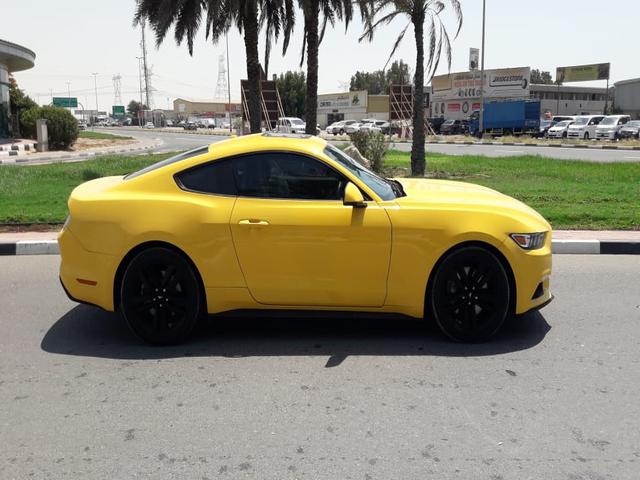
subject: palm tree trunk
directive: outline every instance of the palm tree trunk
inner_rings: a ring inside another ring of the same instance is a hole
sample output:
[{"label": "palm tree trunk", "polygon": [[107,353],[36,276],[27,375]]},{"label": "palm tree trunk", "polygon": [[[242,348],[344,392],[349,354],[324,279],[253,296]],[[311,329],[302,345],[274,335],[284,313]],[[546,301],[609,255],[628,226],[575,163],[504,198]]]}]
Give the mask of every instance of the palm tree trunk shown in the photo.
[{"label": "palm tree trunk", "polygon": [[249,113],[250,129],[251,133],[259,133],[261,130],[261,120],[262,116],[261,101],[261,95],[260,70],[258,44],[258,30],[257,3],[254,1],[248,1],[246,7],[248,11],[244,20],[244,26],[245,30],[244,35],[248,82],[249,88],[247,99],[247,104]]},{"label": "palm tree trunk", "polygon": [[307,81],[306,85],[307,89],[305,121],[306,125],[305,132],[308,134],[316,135],[317,115],[318,69],[319,36],[318,32],[319,0],[306,0],[304,10],[307,48]]},{"label": "palm tree trunk", "polygon": [[414,27],[416,46],[416,65],[413,98],[413,116],[412,120],[413,130],[413,134],[411,156],[411,172],[412,176],[424,176],[426,164],[425,151],[424,108],[424,12],[420,11],[411,16]]}]

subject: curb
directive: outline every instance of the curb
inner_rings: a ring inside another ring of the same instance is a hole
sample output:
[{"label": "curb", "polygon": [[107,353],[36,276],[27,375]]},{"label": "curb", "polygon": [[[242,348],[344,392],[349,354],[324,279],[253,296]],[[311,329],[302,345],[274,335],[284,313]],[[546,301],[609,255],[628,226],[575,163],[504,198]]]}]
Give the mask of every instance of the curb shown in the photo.
[{"label": "curb", "polygon": [[[553,254],[577,254],[600,255],[640,255],[640,242],[587,240],[552,240],[552,246]],[[37,240],[21,240],[23,241],[0,243],[0,256],[33,255],[55,255],[59,254],[59,248],[57,240],[45,240],[41,241]]]},{"label": "curb", "polygon": [[[24,164],[49,163],[71,161],[77,161],[86,160],[103,155],[115,155],[125,153],[141,152],[154,150],[163,144],[161,140],[150,142],[140,142],[128,148],[106,147],[113,149],[102,151],[88,151],[65,155],[39,156],[26,155],[19,158],[8,160],[4,160],[0,159],[0,165],[5,164],[13,164],[17,163]],[[19,152],[5,152],[16,156]]]}]

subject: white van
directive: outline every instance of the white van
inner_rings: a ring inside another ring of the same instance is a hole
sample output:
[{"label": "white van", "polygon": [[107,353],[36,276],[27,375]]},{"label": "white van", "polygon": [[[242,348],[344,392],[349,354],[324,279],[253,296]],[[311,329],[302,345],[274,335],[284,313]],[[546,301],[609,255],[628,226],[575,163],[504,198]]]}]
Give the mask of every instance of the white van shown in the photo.
[{"label": "white van", "polygon": [[574,124],[570,125],[567,132],[567,138],[572,139],[590,139],[595,138],[597,125],[605,118],[604,115],[585,115],[581,116],[576,116]]},{"label": "white van", "polygon": [[619,138],[619,131],[626,123],[630,121],[630,115],[609,115],[604,118],[596,128],[596,134],[595,138],[599,140],[615,140]]}]

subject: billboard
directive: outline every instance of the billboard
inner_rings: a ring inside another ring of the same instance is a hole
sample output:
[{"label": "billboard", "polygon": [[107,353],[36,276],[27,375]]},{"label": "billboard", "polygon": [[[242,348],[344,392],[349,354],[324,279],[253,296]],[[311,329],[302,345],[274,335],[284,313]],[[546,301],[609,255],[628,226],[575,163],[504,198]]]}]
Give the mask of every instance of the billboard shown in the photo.
[{"label": "billboard", "polygon": [[347,108],[352,109],[350,108],[366,109],[367,105],[368,93],[365,89],[365,91],[353,91],[334,94],[322,94],[318,95],[318,112],[325,111],[323,112],[331,111],[335,109],[339,109],[343,110]]},{"label": "billboard", "polygon": [[602,63],[600,64],[596,64],[572,66],[560,67],[556,68],[556,80],[561,83],[568,82],[574,82],[600,80],[609,80],[610,63]]},{"label": "billboard", "polygon": [[[530,94],[530,67],[525,67],[485,70],[484,95],[487,99],[505,98],[528,98]],[[471,99],[476,99],[480,97],[482,84],[479,71],[470,71],[434,76],[431,83],[433,91],[433,102],[440,101]]]},{"label": "billboard", "polygon": [[470,48],[469,59],[469,71],[478,70],[479,66],[479,49],[475,48]]}]

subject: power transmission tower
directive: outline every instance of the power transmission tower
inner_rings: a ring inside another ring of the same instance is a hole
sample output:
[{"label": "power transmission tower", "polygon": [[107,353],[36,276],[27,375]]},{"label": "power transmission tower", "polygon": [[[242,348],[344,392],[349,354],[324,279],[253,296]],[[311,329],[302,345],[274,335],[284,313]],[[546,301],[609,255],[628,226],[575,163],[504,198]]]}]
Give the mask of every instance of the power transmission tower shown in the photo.
[{"label": "power transmission tower", "polygon": [[338,88],[339,88],[344,92],[348,92],[350,87],[350,82],[340,81],[338,81]]},{"label": "power transmission tower", "polygon": [[227,72],[224,53],[219,56],[218,78],[215,93],[215,99],[220,100],[225,100],[227,96],[228,84],[226,72]]},{"label": "power transmission tower", "polygon": [[114,90],[114,105],[118,105],[116,106],[122,105],[121,88],[121,78],[122,78],[120,74],[119,74],[112,77]]}]

